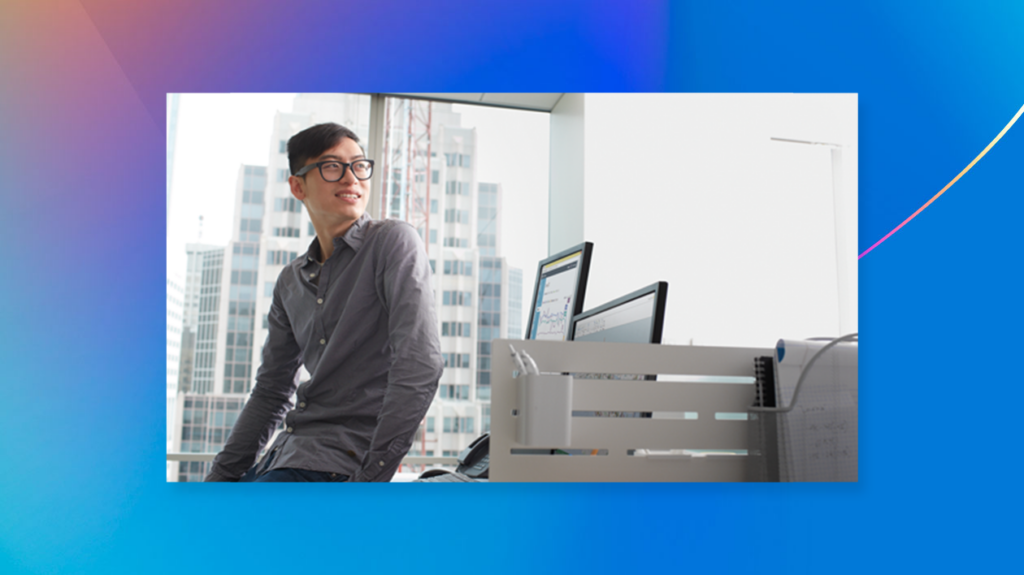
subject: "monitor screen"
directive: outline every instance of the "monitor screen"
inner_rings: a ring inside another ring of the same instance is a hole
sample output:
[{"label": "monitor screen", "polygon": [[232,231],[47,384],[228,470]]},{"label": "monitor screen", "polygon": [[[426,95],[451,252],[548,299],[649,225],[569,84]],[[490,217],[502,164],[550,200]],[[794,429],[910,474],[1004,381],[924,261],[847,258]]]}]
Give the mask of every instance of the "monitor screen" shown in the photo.
[{"label": "monitor screen", "polygon": [[573,317],[569,338],[574,341],[629,343],[660,343],[662,332],[667,291],[667,282],[658,282]]},{"label": "monitor screen", "polygon": [[[570,336],[571,341],[626,343],[661,343],[668,287],[667,282],[658,282],[572,317]],[[656,380],[656,375],[634,374],[573,373],[574,377],[580,379],[630,380]],[[651,418],[652,412],[596,411],[572,411],[573,417],[618,417]],[[567,455],[586,455],[586,453],[576,450],[560,450]]]},{"label": "monitor screen", "polygon": [[586,242],[554,255],[539,262],[526,339],[564,341],[568,339],[571,319],[582,310],[593,243]]}]

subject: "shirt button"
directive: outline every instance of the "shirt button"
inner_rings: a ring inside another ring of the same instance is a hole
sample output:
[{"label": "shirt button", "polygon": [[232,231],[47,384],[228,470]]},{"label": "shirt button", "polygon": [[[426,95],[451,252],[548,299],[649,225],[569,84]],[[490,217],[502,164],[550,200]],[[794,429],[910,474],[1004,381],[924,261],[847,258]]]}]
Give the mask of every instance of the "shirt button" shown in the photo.
[{"label": "shirt button", "polygon": [[318,298],[317,302],[318,304],[322,304],[323,303],[323,299],[322,298]]},{"label": "shirt button", "polygon": [[385,464],[385,462],[384,461],[380,461],[379,464],[379,466],[384,466]]},{"label": "shirt button", "polygon": [[293,431],[293,427],[288,427],[286,431],[289,433],[292,433]]},{"label": "shirt button", "polygon": [[311,278],[315,277],[315,273],[310,273],[310,278]]},{"label": "shirt button", "polygon": [[304,402],[300,402],[299,406],[300,408],[304,408],[306,407],[306,403]]},{"label": "shirt button", "polygon": [[325,339],[321,339],[320,342],[321,346],[322,345],[326,343],[326,340]]}]

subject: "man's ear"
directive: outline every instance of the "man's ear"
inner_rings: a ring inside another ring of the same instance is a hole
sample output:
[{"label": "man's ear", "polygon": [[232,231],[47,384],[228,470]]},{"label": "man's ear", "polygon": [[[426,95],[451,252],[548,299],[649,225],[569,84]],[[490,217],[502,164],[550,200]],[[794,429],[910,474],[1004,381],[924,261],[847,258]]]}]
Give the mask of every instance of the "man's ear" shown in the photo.
[{"label": "man's ear", "polygon": [[301,177],[289,176],[289,182],[290,190],[293,196],[300,201],[305,200],[304,181]]}]

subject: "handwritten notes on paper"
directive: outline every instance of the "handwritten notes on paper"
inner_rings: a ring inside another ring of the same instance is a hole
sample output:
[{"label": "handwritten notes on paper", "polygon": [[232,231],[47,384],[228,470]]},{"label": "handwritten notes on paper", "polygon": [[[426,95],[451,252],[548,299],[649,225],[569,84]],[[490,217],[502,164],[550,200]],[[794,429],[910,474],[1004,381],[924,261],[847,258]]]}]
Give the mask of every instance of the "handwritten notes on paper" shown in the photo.
[{"label": "handwritten notes on paper", "polygon": [[781,481],[856,481],[858,456],[857,343],[842,343],[826,351],[808,368],[808,361],[829,342],[781,340],[776,348],[777,382],[785,405],[791,404],[797,382],[802,372],[808,371],[793,410],[779,418],[779,472]]}]

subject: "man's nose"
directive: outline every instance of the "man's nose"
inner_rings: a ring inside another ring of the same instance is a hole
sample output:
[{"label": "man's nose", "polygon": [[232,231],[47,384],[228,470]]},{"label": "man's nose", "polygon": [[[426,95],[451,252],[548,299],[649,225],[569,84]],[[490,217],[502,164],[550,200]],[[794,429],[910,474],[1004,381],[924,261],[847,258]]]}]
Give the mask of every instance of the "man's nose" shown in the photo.
[{"label": "man's nose", "polygon": [[346,168],[342,177],[341,182],[348,184],[359,181],[354,174],[354,167],[350,165],[345,167]]}]

